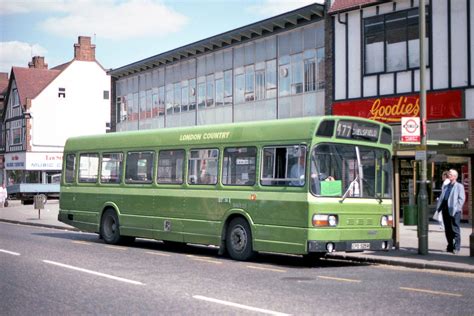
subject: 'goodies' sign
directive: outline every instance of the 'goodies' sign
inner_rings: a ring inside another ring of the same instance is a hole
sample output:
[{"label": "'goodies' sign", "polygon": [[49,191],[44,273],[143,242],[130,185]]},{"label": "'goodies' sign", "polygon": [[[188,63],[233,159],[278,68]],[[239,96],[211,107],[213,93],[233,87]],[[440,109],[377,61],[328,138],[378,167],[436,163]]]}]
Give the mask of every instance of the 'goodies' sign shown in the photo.
[{"label": "'goodies' sign", "polygon": [[[414,94],[410,95],[405,95],[382,98],[384,97],[350,101],[334,102],[333,107],[333,115],[345,115],[362,117],[387,123],[400,123],[402,117],[415,117],[420,115],[420,109],[419,94]],[[453,91],[435,92],[427,93],[427,120],[436,120],[458,118],[462,118],[462,90],[451,90]]]}]

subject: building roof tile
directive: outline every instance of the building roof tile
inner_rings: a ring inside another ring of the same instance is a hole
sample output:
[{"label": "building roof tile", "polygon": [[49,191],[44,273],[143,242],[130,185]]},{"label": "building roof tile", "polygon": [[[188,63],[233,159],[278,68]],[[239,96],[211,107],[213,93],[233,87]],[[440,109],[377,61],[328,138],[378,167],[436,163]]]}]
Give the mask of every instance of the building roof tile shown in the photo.
[{"label": "building roof tile", "polygon": [[62,72],[58,70],[38,69],[34,68],[12,67],[12,74],[16,83],[18,91],[21,105],[25,105],[27,98],[31,99],[35,97],[54,79]]},{"label": "building roof tile", "polygon": [[387,0],[335,0],[328,12],[328,13],[333,14],[338,12],[345,11],[375,4],[385,2],[387,2]]}]

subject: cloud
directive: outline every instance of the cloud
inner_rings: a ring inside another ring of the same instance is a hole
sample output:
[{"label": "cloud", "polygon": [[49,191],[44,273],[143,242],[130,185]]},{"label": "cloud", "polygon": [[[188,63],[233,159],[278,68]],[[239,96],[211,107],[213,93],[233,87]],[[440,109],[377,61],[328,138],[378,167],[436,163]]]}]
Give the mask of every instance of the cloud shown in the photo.
[{"label": "cloud", "polygon": [[159,1],[155,0],[130,0],[122,1],[112,0],[98,1],[85,0],[79,1],[67,2],[62,8],[65,13],[59,16],[51,17],[40,23],[41,29],[53,34],[65,37],[74,37],[80,35],[91,35],[96,34],[99,38],[122,40],[127,39],[148,37],[149,38],[155,38],[179,31],[188,21],[187,17],[169,8]]},{"label": "cloud", "polygon": [[261,15],[266,16],[273,16],[281,14],[312,4],[316,3],[320,4],[324,4],[324,0],[263,0],[261,4],[249,6],[248,11],[254,13]]},{"label": "cloud", "polygon": [[1,6],[0,15],[4,15],[25,14],[33,12],[48,12],[61,11],[64,5],[68,0],[12,0],[1,0]]},{"label": "cloud", "polygon": [[15,41],[8,42],[0,42],[0,72],[10,72],[12,66],[28,67],[28,63],[31,59],[32,56],[45,56],[47,50],[41,46],[37,44],[31,44],[23,42]]}]

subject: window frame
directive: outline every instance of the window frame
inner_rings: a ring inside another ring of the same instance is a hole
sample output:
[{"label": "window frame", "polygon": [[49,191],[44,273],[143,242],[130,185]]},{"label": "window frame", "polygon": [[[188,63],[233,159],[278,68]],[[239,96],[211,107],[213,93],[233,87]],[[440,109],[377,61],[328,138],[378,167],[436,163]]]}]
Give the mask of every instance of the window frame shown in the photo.
[{"label": "window frame", "polygon": [[[65,176],[64,177],[64,183],[67,184],[73,184],[76,182],[77,174],[77,157],[76,153],[66,153],[65,155],[64,172]],[[69,181],[70,177],[69,178],[70,172],[68,174],[68,158],[72,156],[74,158],[73,161],[72,168],[73,166],[72,173],[72,179],[73,180]]]},{"label": "window frame", "polygon": [[[362,52],[361,59],[362,57],[363,76],[370,76],[380,74],[401,72],[420,69],[419,60],[417,66],[411,66],[409,43],[409,27],[414,25],[409,23],[410,12],[418,11],[416,15],[419,22],[419,7],[415,8],[411,8],[403,10],[388,12],[384,14],[367,17],[362,19]],[[387,45],[387,34],[390,29],[387,29],[387,17],[398,14],[404,14],[404,24],[405,48],[404,52],[405,56],[405,68],[401,69],[388,70]],[[383,62],[383,66],[381,70],[377,69],[370,72],[367,71],[367,36],[374,36],[377,34],[382,35],[383,50],[383,54],[382,58]],[[366,29],[366,24],[371,20],[375,20],[378,19],[382,19],[382,30],[367,33]],[[429,14],[429,10],[425,10],[426,14],[426,29],[429,30],[432,24],[431,19]],[[431,62],[430,59],[430,54],[426,51],[427,57],[425,61],[427,67],[430,67]],[[424,40],[429,42],[431,40],[430,36],[430,32],[426,32]],[[418,21],[417,25],[419,25]]]}]

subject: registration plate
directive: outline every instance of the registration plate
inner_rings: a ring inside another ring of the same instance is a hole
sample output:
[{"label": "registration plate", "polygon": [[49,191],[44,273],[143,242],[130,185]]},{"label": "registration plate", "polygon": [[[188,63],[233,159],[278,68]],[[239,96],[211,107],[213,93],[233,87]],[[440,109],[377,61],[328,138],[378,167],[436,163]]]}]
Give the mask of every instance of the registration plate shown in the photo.
[{"label": "registration plate", "polygon": [[370,249],[370,243],[352,243],[351,245],[351,249],[354,250],[365,250]]}]

